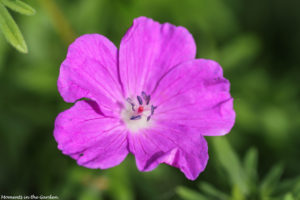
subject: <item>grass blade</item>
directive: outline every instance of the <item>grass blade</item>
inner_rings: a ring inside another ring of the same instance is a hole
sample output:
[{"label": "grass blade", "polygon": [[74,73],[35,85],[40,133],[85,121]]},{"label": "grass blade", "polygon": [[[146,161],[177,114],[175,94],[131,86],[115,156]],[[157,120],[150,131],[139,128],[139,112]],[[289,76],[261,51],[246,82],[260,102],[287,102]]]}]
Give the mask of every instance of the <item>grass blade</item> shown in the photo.
[{"label": "grass blade", "polygon": [[258,153],[256,149],[254,148],[250,148],[247,152],[244,158],[244,160],[243,165],[246,177],[250,190],[255,190],[258,178],[257,165],[258,167]]},{"label": "grass blade", "polygon": [[212,185],[206,182],[201,182],[203,183],[200,183],[199,187],[202,191],[208,195],[215,197],[219,199],[226,200],[230,199],[230,197],[226,194],[220,191]]},{"label": "grass blade", "polygon": [[208,198],[195,191],[185,187],[181,186],[176,189],[176,193],[183,199],[186,200],[208,200]]},{"label": "grass blade", "polygon": [[215,137],[213,141],[214,147],[219,161],[221,165],[227,173],[231,179],[232,185],[236,185],[239,187],[243,194],[248,194],[249,190],[245,176],[241,163],[237,155],[231,147],[225,137]]},{"label": "grass blade", "polygon": [[280,179],[283,172],[283,166],[280,164],[278,164],[274,166],[265,177],[262,182],[261,185],[260,190],[261,188],[261,194],[263,197],[267,197],[272,194],[272,193],[276,187]]}]

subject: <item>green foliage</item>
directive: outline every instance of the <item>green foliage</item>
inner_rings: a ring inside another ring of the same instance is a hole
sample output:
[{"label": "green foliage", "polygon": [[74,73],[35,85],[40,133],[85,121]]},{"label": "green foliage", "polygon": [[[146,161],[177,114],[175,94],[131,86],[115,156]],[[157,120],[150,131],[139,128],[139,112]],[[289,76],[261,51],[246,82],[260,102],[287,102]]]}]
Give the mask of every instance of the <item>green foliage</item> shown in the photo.
[{"label": "green foliage", "polygon": [[255,186],[256,182],[258,178],[257,176],[258,176],[257,172],[258,168],[257,169],[258,161],[258,153],[257,149],[253,148],[250,148],[246,153],[243,164],[244,171],[247,178],[247,184],[249,188],[249,190],[253,190],[253,189]]},{"label": "green foliage", "polygon": [[261,43],[257,37],[258,36],[256,36],[252,34],[245,34],[235,38],[223,47],[220,52],[220,59],[222,60],[223,66],[225,69],[232,70],[236,67],[243,65],[249,61],[253,60],[253,58],[256,58],[261,52]]},{"label": "green foliage", "polygon": [[[293,199],[293,195],[299,194],[297,182],[299,184],[300,176],[295,179],[280,181],[283,172],[283,168],[281,164],[274,165],[260,182],[257,176],[258,172],[257,163],[258,158],[257,150],[254,148],[250,148],[247,152],[244,158],[244,164],[242,167],[241,162],[236,153],[232,148],[225,137],[213,138],[214,146],[218,159],[223,169],[226,173],[225,179],[229,178],[231,181],[231,186],[229,194],[224,193],[209,183],[201,181],[199,187],[203,194],[196,191],[190,191],[185,188],[184,190],[180,186],[177,191],[177,192],[180,197],[185,200],[193,199],[190,197],[199,196],[204,199],[240,200],[258,200],[287,199]],[[237,174],[242,177],[238,179]],[[283,186],[285,189],[281,190]],[[191,196],[187,193],[190,192]]]},{"label": "green foliage", "polygon": [[31,7],[25,3],[19,0],[0,0],[0,29],[9,43],[22,53],[27,53],[28,51],[26,43],[20,30],[18,26],[8,11],[5,7],[5,6],[21,14],[28,15],[33,15],[35,14],[35,10]]},{"label": "green foliage", "polygon": [[219,190],[209,183],[205,182],[201,182],[199,185],[200,190],[202,190],[207,196],[211,196],[217,198],[217,199],[228,200],[230,199],[230,196],[223,192]]},{"label": "green foliage", "polygon": [[237,185],[240,190],[241,193],[245,194],[245,195],[249,193],[249,190],[247,186],[245,174],[239,159],[238,158],[236,154],[231,147],[227,141],[225,137],[217,137],[213,140],[214,144],[214,148],[215,148],[218,159],[221,165],[225,170],[228,175],[229,173],[229,177],[231,181],[232,185]]},{"label": "green foliage", "polygon": [[34,15],[36,11],[32,7],[25,3],[19,0],[1,0],[2,4],[9,8],[21,14],[28,15]]},{"label": "green foliage", "polygon": [[176,191],[180,197],[181,196],[183,199],[188,200],[208,200],[208,198],[204,196],[197,192],[185,187],[178,187]]},{"label": "green foliage", "polygon": [[285,195],[284,200],[294,200],[294,198],[292,194],[289,193]]},{"label": "green foliage", "polygon": [[268,198],[276,188],[276,186],[277,186],[281,176],[283,172],[283,168],[282,165],[278,164],[277,164],[270,170],[262,181],[260,187],[261,195],[262,199],[268,199]]},{"label": "green foliage", "polygon": [[5,37],[10,44],[12,45],[18,50],[23,53],[27,53],[27,46],[24,39],[22,34],[14,20],[9,13],[5,7],[0,3],[0,28]]}]

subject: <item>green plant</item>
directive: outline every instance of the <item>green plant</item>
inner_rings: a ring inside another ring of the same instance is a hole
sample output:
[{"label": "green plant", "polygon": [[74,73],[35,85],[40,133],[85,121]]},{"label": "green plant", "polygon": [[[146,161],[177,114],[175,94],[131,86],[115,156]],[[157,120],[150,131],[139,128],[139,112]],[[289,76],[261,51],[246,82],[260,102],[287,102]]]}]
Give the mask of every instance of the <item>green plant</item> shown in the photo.
[{"label": "green plant", "polygon": [[217,155],[218,162],[225,173],[226,180],[219,180],[230,184],[230,190],[229,194],[216,188],[212,184],[205,182],[201,182],[198,186],[201,192],[192,190],[182,186],[177,188],[177,194],[184,200],[204,199],[211,200],[285,200],[295,200],[300,198],[300,178],[299,176],[292,179],[284,180],[280,180],[283,172],[283,167],[281,163],[274,165],[264,177],[260,180],[258,176],[258,171],[257,167],[258,163],[258,154],[256,148],[250,148],[244,157],[243,161],[240,160],[236,153],[232,148],[226,138],[222,137],[218,137],[213,139],[214,148]]},{"label": "green plant", "polygon": [[27,53],[28,51],[26,43],[20,30],[17,24],[7,9],[8,8],[14,11],[24,15],[33,15],[35,14],[35,10],[30,6],[22,1],[18,0],[0,0],[0,29],[9,43],[19,51],[23,53]]}]

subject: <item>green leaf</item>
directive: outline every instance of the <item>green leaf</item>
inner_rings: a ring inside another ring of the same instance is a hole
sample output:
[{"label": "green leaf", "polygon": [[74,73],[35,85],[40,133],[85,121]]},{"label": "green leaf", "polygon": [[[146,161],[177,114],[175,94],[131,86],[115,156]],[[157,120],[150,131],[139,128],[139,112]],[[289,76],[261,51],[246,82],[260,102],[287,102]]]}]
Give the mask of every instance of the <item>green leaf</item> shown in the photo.
[{"label": "green leaf", "polygon": [[232,189],[232,198],[230,199],[235,200],[244,200],[246,199],[242,192],[241,193],[240,187],[239,187],[236,185],[234,185]]},{"label": "green leaf", "polygon": [[245,62],[254,60],[260,53],[261,49],[261,43],[259,39],[254,35],[250,34],[245,34],[247,35],[242,35],[234,39],[224,46],[220,53],[222,66],[227,70],[236,68],[237,67],[245,65]]},{"label": "green leaf", "polygon": [[182,199],[187,200],[208,200],[208,198],[195,191],[182,186],[181,186],[176,189],[176,192]]},{"label": "green leaf", "polygon": [[214,137],[213,140],[214,148],[215,148],[218,159],[221,165],[227,173],[231,179],[232,185],[236,185],[239,187],[243,194],[248,194],[249,189],[247,185],[247,182],[245,178],[245,174],[242,167],[239,159],[235,152],[233,150],[228,142],[225,137]]},{"label": "green leaf", "polygon": [[274,166],[265,177],[262,182],[260,188],[262,197],[267,197],[272,194],[272,193],[275,189],[283,172],[283,166],[280,164],[278,164]]},{"label": "green leaf", "polygon": [[93,189],[93,188],[84,187],[83,191],[80,192],[78,197],[76,197],[80,200],[93,200],[98,199],[96,200],[101,200],[103,199],[101,195],[101,191]]},{"label": "green leaf", "polygon": [[284,200],[294,200],[294,198],[292,194],[290,193],[289,193],[285,195]]},{"label": "green leaf", "polygon": [[250,148],[247,152],[244,159],[244,167],[245,173],[250,185],[252,186],[255,185],[257,178],[257,169],[258,157],[258,153],[256,149],[254,148]]},{"label": "green leaf", "polygon": [[35,9],[30,6],[27,4],[19,0],[1,0],[2,3],[7,7],[19,13],[26,15],[34,15],[36,13]]},{"label": "green leaf", "polygon": [[9,13],[7,9],[0,3],[0,28],[8,42],[18,50],[23,53],[27,53],[27,46],[22,34],[17,25],[12,17]]},{"label": "green leaf", "polygon": [[300,191],[300,176],[297,176],[297,177],[290,179],[286,179],[279,182],[277,188],[276,186],[276,191],[275,189],[274,194],[282,195],[283,194],[289,191]]},{"label": "green leaf", "polygon": [[200,183],[199,187],[202,191],[208,195],[215,197],[219,199],[226,200],[230,198],[228,195],[222,192],[217,189],[212,185],[206,182],[201,182],[203,183]]},{"label": "green leaf", "polygon": [[108,175],[110,178],[110,186],[108,189],[108,191],[112,200],[129,200],[134,199],[134,194],[132,186],[132,183],[130,182],[130,178],[128,174],[128,165],[124,166],[119,166],[111,169],[107,171]]}]

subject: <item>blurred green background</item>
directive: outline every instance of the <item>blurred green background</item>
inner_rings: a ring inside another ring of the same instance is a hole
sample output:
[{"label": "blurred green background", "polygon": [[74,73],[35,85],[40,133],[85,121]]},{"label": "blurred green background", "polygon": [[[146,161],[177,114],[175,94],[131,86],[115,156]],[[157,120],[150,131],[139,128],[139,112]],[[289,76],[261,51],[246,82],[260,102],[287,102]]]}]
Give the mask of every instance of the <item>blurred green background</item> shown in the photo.
[{"label": "blurred green background", "polygon": [[[55,195],[62,199],[76,199],[91,200],[96,199],[129,200],[133,199],[144,200],[156,199],[161,200],[177,199],[192,200],[247,200],[300,199],[300,65],[300,16],[299,12],[300,0],[251,0],[90,0],[30,0],[24,1],[36,9],[35,16],[25,16],[9,11],[19,26],[28,45],[29,54],[20,53],[8,44],[0,33],[0,157],[0,195]],[[187,180],[179,170],[165,165],[160,166],[152,172],[142,173],[136,169],[134,158],[131,154],[120,166],[106,170],[92,170],[78,166],[75,161],[60,152],[53,137],[54,120],[58,113],[72,105],[63,102],[57,91],[56,84],[60,65],[66,55],[68,45],[77,36],[88,33],[99,33],[105,35],[118,46],[123,35],[131,25],[134,18],[143,15],[161,22],[168,22],[186,27],[193,35],[197,44],[197,57],[213,59],[219,62],[223,67],[225,77],[231,81],[231,90],[237,115],[236,123],[230,134],[223,137],[208,137],[210,159],[206,169],[195,182]]]}]

